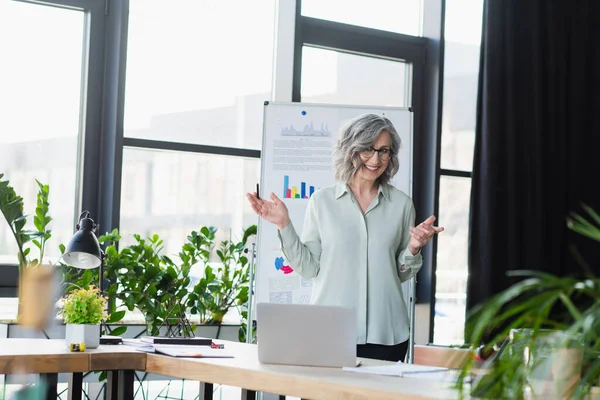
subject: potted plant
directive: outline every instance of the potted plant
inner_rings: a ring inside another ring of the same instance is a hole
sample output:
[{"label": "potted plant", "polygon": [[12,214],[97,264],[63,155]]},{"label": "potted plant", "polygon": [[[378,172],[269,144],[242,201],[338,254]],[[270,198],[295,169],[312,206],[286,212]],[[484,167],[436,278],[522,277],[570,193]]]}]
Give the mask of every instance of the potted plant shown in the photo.
[{"label": "potted plant", "polygon": [[66,325],[66,333],[65,337],[68,344],[74,344],[85,343],[86,348],[92,349],[98,347],[100,339],[100,323],[106,317],[105,313],[106,299],[100,295],[97,288],[91,286],[88,288],[79,288],[72,291],[64,298],[62,306],[62,316]]},{"label": "potted plant", "polygon": [[[521,276],[522,280],[476,307],[467,318],[465,339],[474,349],[483,344],[479,349],[480,354],[496,353],[480,366],[475,359],[466,360],[456,386],[463,394],[465,378],[472,378],[470,397],[486,398],[587,398],[593,387],[598,386],[600,381],[600,292],[600,278],[589,273],[582,277],[561,277],[538,271],[511,271],[508,275]],[[600,216],[588,207],[584,207],[591,218],[591,222],[573,213],[568,220],[568,225],[573,231],[600,242]]]},{"label": "potted plant", "polygon": [[[22,288],[22,281],[25,269],[29,267],[34,267],[43,264],[46,242],[51,238],[51,231],[49,225],[52,219],[49,215],[49,186],[36,180],[38,187],[37,199],[33,223],[36,230],[27,229],[27,216],[24,212],[24,202],[22,197],[18,195],[8,181],[4,179],[4,174],[0,173],[0,212],[4,217],[16,242],[18,252],[17,254],[19,274],[19,288]],[[32,247],[28,246],[31,242],[39,251],[39,258],[33,258],[31,254]],[[20,317],[21,311],[21,306],[19,302],[19,309],[18,314]]]}]

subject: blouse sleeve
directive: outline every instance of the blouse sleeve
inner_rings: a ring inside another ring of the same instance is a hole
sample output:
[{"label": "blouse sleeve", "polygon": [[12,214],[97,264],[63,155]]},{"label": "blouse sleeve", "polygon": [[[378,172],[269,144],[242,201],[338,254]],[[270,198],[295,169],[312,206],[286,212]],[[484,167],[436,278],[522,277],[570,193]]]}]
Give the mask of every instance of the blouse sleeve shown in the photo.
[{"label": "blouse sleeve", "polygon": [[302,233],[302,238],[299,237],[291,221],[285,228],[278,232],[279,237],[283,252],[291,267],[301,276],[306,279],[310,279],[317,276],[320,268],[321,240],[318,223],[317,208],[315,202],[316,196],[313,195],[308,201]]}]

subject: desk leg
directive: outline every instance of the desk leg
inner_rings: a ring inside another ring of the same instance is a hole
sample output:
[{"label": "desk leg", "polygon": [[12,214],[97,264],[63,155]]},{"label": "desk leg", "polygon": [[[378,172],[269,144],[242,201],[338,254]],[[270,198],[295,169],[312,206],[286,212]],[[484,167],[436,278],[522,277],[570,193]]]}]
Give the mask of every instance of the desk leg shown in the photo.
[{"label": "desk leg", "polygon": [[83,373],[69,373],[68,392],[68,400],[82,400],[82,392],[83,390],[82,385],[83,377]]},{"label": "desk leg", "polygon": [[252,390],[243,389],[242,387],[241,398],[241,400],[256,400],[256,392]]},{"label": "desk leg", "polygon": [[199,388],[199,400],[212,400],[213,398],[213,394],[214,388],[212,383],[199,382],[200,387]]},{"label": "desk leg", "polygon": [[120,372],[120,381],[121,389],[123,396],[120,400],[134,400],[134,370],[125,370]]},{"label": "desk leg", "polygon": [[107,400],[134,400],[134,370],[126,370],[124,371],[107,371],[106,396]]},{"label": "desk leg", "polygon": [[107,376],[105,388],[105,396],[106,400],[118,400],[119,388],[118,375],[119,371],[107,371]]},{"label": "desk leg", "polygon": [[57,392],[58,374],[54,373],[48,373],[46,374],[40,374],[40,378],[45,382],[46,386],[46,400],[57,400]]}]

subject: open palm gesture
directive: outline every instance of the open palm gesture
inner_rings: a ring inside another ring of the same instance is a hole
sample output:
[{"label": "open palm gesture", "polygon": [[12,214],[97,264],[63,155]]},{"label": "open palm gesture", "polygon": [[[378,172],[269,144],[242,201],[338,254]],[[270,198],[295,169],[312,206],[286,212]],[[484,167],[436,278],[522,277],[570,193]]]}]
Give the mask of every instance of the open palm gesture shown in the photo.
[{"label": "open palm gesture", "polygon": [[276,224],[279,230],[281,230],[285,228],[290,222],[289,213],[285,203],[278,198],[273,192],[270,196],[272,201],[259,198],[256,192],[252,193],[247,193],[246,196],[254,212],[269,222]]}]

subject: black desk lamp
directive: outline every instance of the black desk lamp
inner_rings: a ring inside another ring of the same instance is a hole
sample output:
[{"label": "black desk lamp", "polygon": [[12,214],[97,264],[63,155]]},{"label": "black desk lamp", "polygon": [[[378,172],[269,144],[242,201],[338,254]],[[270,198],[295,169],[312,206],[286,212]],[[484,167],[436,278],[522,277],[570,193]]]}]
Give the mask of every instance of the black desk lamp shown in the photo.
[{"label": "black desk lamp", "polygon": [[79,218],[79,221],[76,227],[77,231],[69,243],[63,257],[71,266],[81,269],[92,269],[100,267],[99,274],[99,290],[102,294],[103,268],[104,254],[100,247],[99,243],[96,236],[96,232],[97,226],[89,216],[89,211],[83,211]]},{"label": "black desk lamp", "polygon": [[[99,284],[98,286],[100,295],[103,295],[104,267],[104,262],[105,254],[101,249],[96,235],[97,225],[90,217],[89,211],[83,211],[80,216],[76,227],[77,231],[67,246],[63,259],[70,265],[76,268],[83,269],[93,269],[99,267]],[[101,336],[100,340],[100,344],[106,344],[120,342],[121,338],[110,336]],[[102,321],[101,325],[105,325]]]}]

